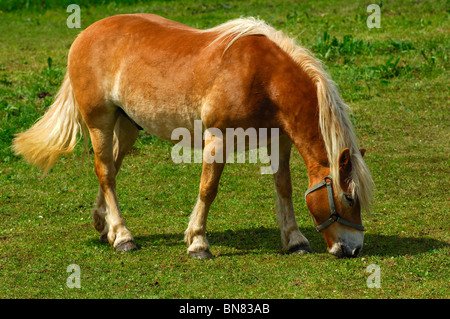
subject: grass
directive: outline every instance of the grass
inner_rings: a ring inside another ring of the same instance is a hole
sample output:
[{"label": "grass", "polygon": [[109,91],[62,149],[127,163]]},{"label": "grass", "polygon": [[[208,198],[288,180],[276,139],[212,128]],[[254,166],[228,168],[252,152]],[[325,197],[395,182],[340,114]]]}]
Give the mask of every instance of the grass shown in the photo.
[{"label": "grass", "polygon": [[[170,158],[170,144],[142,133],[118,177],[118,197],[128,228],[132,230],[140,250],[126,254],[116,254],[108,244],[101,244],[91,222],[90,211],[99,186],[94,173],[92,154],[81,167],[81,146],[72,154],[60,158],[50,174],[44,180],[36,168],[29,166],[11,152],[10,145],[13,135],[28,128],[50,105],[60,85],[65,72],[68,48],[80,30],[66,28],[65,1],[46,1],[26,6],[27,1],[0,1],[0,158],[0,298],[443,298],[449,298],[449,185],[448,181],[449,163],[448,71],[449,67],[448,6],[445,1],[399,1],[383,2],[380,29],[368,29],[365,22],[367,2],[316,1],[309,3],[290,1],[218,1],[155,1],[148,3],[132,1],[90,4],[80,1],[82,29],[104,17],[120,13],[151,12],[200,28],[206,28],[239,16],[257,16],[294,37],[323,61],[353,110],[352,118],[362,146],[368,149],[365,157],[377,187],[372,215],[364,218],[366,228],[365,247],[357,259],[336,259],[327,253],[323,237],[315,232],[302,195],[307,187],[307,175],[301,157],[294,153],[292,160],[294,204],[300,229],[310,241],[316,253],[304,256],[283,254],[275,215],[272,177],[259,174],[259,164],[228,164],[222,178],[219,193],[208,218],[208,236],[215,259],[204,261],[188,259],[183,234],[196,198],[201,169],[200,164],[174,164]],[[381,267],[381,289],[368,289],[366,268],[373,263]],[[69,289],[66,284],[69,264],[79,264],[81,271],[81,289]]]}]

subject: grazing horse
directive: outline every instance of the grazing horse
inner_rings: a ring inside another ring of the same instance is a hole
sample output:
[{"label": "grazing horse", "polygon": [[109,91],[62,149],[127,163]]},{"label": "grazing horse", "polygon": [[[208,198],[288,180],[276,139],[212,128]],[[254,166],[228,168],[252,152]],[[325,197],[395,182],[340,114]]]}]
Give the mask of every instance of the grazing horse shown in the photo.
[{"label": "grazing horse", "polygon": [[[127,14],[106,18],[95,23],[79,34],[69,51],[67,73],[54,103],[39,121],[27,131],[18,134],[13,143],[14,151],[47,172],[60,154],[72,152],[79,134],[83,134],[85,143],[89,133],[95,155],[95,169],[100,185],[93,213],[93,222],[102,240],[107,240],[118,251],[128,251],[136,248],[131,232],[127,229],[120,212],[115,190],[116,177],[124,157],[133,145],[141,128],[165,140],[171,140],[171,134],[175,128],[186,128],[193,133],[195,120],[201,120],[205,129],[216,128],[224,132],[229,128],[279,128],[278,142],[279,160],[278,169],[273,173],[277,195],[278,217],[283,247],[288,252],[299,253],[312,252],[309,242],[299,230],[294,214],[289,161],[292,143],[306,162],[310,187],[304,196],[318,231],[323,233],[329,252],[338,257],[355,257],[363,246],[364,229],[362,225],[361,210],[368,210],[371,199],[372,178],[363,160],[364,151],[360,150],[348,114],[347,106],[342,100],[334,83],[327,74],[318,60],[288,37],[260,20],[250,18],[233,20],[207,30],[200,30],[151,14]],[[208,212],[217,193],[224,162],[203,160],[198,198],[185,233],[189,256],[200,258],[212,257],[206,237],[206,224]],[[223,147],[227,135],[204,141],[204,146],[212,147],[216,151]]]}]

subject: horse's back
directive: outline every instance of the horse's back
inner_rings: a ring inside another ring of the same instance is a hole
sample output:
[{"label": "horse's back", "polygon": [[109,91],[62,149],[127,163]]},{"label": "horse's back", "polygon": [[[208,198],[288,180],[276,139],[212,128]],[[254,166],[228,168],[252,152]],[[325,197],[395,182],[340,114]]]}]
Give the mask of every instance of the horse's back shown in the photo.
[{"label": "horse's back", "polygon": [[217,33],[201,31],[161,17],[149,14],[112,16],[95,23],[79,35],[72,47],[69,56],[69,73],[79,104],[91,106],[106,104],[122,108],[129,117],[146,130],[164,139],[170,139],[173,128],[182,127],[193,130],[194,120],[201,119],[206,126],[243,127],[251,127],[268,126],[266,115],[275,113],[265,91],[269,80],[269,73],[292,66],[292,62],[280,48],[264,36],[253,36],[241,38],[224,54],[226,41],[214,41],[217,37]]},{"label": "horse's back", "polygon": [[[122,64],[131,63],[127,67],[132,67],[132,63],[142,62],[147,66],[158,63],[160,66],[170,50],[171,62],[175,62],[173,58],[177,52],[184,55],[189,51],[198,50],[204,40],[200,35],[199,30],[184,25],[152,14],[129,14],[109,17],[96,22],[83,31],[73,43],[69,53],[69,67],[73,67],[68,71],[76,73],[77,69],[94,69],[98,72],[104,71],[103,77],[116,72],[118,67]],[[186,47],[186,43],[191,44]]]}]

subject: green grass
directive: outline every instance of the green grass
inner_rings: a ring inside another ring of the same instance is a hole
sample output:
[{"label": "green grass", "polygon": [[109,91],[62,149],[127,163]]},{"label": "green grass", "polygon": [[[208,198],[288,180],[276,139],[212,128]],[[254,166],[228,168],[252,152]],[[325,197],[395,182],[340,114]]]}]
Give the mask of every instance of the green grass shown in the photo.
[{"label": "green grass", "polygon": [[[362,147],[367,148],[366,161],[374,177],[376,190],[372,215],[364,217],[366,232],[364,249],[357,259],[336,259],[327,252],[322,235],[315,233],[303,197],[308,182],[305,167],[299,154],[295,152],[292,159],[294,203],[300,228],[316,252],[305,256],[283,254],[275,213],[272,177],[259,175],[259,164],[230,164],[225,168],[217,198],[212,207],[208,221],[208,237],[215,259],[203,261],[188,258],[183,238],[189,215],[195,203],[201,169],[201,164],[174,164],[170,157],[170,144],[142,133],[118,177],[118,198],[127,226],[134,235],[140,250],[119,255],[107,244],[100,243],[89,214],[99,186],[93,171],[93,155],[81,166],[81,145],[73,154],[61,157],[45,180],[37,169],[28,165],[12,153],[10,146],[13,135],[30,127],[52,102],[65,73],[68,49],[80,30],[66,28],[66,1],[48,1],[26,6],[27,1],[0,1],[0,255],[0,298],[449,298],[449,146],[450,142],[448,97],[449,41],[449,7],[446,1],[384,1],[381,9],[381,29],[368,29],[366,25],[368,2],[313,1],[307,4],[294,1],[201,1],[155,1],[148,3],[129,1],[89,5],[80,0],[82,29],[104,17],[120,13],[151,12],[200,28],[206,28],[239,16],[257,16],[292,36],[322,59],[353,110],[352,118]],[[69,264],[78,264],[81,269],[81,289],[69,289],[66,285]],[[368,289],[366,267],[372,264],[380,265],[381,289]]]}]

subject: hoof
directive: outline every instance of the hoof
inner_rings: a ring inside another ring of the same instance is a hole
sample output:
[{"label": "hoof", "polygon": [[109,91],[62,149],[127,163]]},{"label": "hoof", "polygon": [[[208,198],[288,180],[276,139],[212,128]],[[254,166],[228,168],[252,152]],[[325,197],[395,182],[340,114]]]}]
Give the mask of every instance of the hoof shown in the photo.
[{"label": "hoof", "polygon": [[298,254],[304,254],[311,253],[315,252],[312,249],[309,245],[295,245],[289,249],[289,253]]},{"label": "hoof", "polygon": [[129,242],[124,242],[120,244],[115,247],[116,252],[126,252],[130,251],[137,250],[137,246],[135,245],[133,241],[127,241]]},{"label": "hoof", "polygon": [[214,258],[214,257],[210,251],[209,252],[209,248],[208,250],[196,252],[188,252],[190,257],[198,259],[210,259]]},{"label": "hoof", "polygon": [[104,233],[100,235],[100,241],[106,243],[108,243],[107,233]]}]

